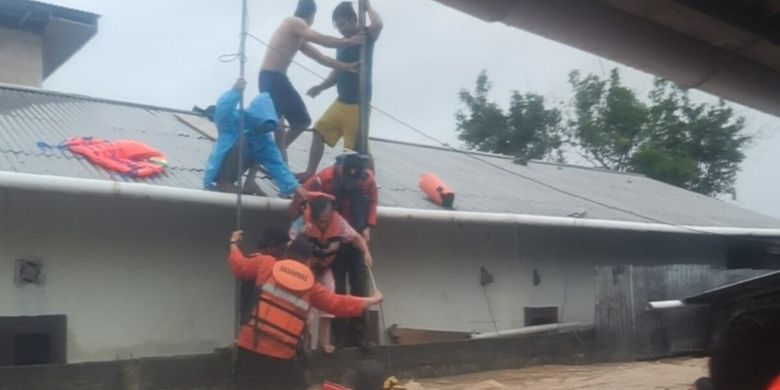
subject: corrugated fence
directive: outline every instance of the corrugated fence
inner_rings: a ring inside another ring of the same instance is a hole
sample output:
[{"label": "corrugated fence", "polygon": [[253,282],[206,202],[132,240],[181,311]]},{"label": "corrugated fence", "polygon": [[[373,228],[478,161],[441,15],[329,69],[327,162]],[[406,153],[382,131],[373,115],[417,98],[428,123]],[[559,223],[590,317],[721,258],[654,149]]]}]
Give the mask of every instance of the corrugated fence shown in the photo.
[{"label": "corrugated fence", "polygon": [[714,329],[713,315],[708,307],[697,307],[660,311],[645,311],[647,302],[685,298],[714,288],[763,274],[769,271],[757,270],[724,270],[705,265],[677,265],[650,267],[625,266],[598,267],[596,274],[597,291],[596,304],[596,333],[598,345],[610,360],[621,361],[651,359],[705,351],[709,348]]}]

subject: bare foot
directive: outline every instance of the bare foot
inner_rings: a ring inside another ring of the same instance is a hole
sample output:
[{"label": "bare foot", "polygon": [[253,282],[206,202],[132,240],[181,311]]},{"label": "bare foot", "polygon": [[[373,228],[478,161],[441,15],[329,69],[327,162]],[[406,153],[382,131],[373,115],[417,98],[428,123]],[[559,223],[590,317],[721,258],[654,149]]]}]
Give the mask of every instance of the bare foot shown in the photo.
[{"label": "bare foot", "polygon": [[221,192],[228,193],[238,193],[238,188],[234,183],[228,182],[218,182],[216,186],[217,190]]},{"label": "bare foot", "polygon": [[336,349],[334,345],[330,344],[325,344],[327,345],[321,345],[320,348],[324,354],[328,355],[332,354],[335,350]]}]

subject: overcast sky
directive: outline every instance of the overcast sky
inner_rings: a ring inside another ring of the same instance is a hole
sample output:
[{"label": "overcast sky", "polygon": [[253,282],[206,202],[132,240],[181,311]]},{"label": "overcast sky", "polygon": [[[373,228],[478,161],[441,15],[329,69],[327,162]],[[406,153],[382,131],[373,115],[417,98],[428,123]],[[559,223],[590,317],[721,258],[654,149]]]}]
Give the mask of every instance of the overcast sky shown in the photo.
[{"label": "overcast sky", "polygon": [[[457,93],[462,87],[471,87],[479,71],[486,68],[494,84],[493,97],[507,103],[511,90],[540,93],[555,103],[571,99],[566,75],[573,69],[602,74],[618,64],[540,37],[499,24],[488,24],[428,0],[373,0],[373,4],[385,19],[385,31],[376,49],[374,75],[375,105],[410,123],[445,142],[460,146],[454,128],[454,114],[459,108]],[[240,0],[46,0],[51,3],[101,14],[99,34],[43,85],[47,89],[160,106],[189,109],[194,105],[207,106],[232,85],[238,74],[238,63],[223,64],[217,60],[220,55],[237,52],[240,27]],[[780,218],[780,182],[775,179],[780,168],[780,119],[738,105],[738,112],[749,119],[749,132],[757,137],[750,149],[738,183],[738,204]],[[293,12],[296,0],[250,0],[250,32],[266,41],[282,19]],[[430,143],[425,139],[379,114],[372,116],[372,135],[391,139]],[[650,75],[620,65],[626,84],[644,95],[652,87]],[[251,40],[248,45],[250,91],[256,92],[257,72],[266,48]],[[313,28],[325,33],[337,34],[330,22],[330,12],[340,0],[318,0],[320,12]],[[295,87],[303,91],[319,82],[316,76],[294,66],[289,73]],[[305,98],[313,118],[319,117],[335,97],[333,90],[314,100]],[[322,75],[328,71],[299,55],[299,60]],[[700,100],[713,100],[709,95],[696,94]]]}]

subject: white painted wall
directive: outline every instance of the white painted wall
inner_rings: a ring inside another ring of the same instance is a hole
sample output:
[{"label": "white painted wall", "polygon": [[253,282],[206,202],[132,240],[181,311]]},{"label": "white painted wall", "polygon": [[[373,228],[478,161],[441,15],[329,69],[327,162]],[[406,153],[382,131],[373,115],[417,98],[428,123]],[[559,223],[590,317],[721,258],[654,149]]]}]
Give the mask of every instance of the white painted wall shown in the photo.
[{"label": "white painted wall", "polygon": [[42,86],[43,74],[43,62],[42,39],[40,35],[28,32],[0,27],[0,82],[5,83],[38,87]]},{"label": "white painted wall", "polygon": [[[232,338],[233,308],[233,282],[226,264],[227,244],[235,213],[229,209],[199,209],[195,207],[137,201],[117,203],[107,199],[0,191],[0,298],[0,316],[63,314],[68,315],[68,361],[73,362],[149,356],[202,353],[230,345]],[[13,283],[14,259],[25,256],[40,256],[45,263],[45,286],[18,288]]]},{"label": "white painted wall", "polygon": [[[412,228],[389,224],[376,230],[377,254],[375,258],[378,282],[388,296],[385,308],[389,324],[396,323],[403,327],[465,331],[494,331],[480,282],[479,268],[484,265],[495,277],[495,282],[486,288],[500,330],[524,326],[524,306],[558,306],[563,321],[593,321],[595,300],[594,267],[598,265],[692,263],[725,264],[725,249],[721,242],[709,238],[679,237],[662,235],[553,229],[469,226],[442,226],[419,224]],[[535,268],[540,271],[541,285],[533,287],[532,273]]]},{"label": "white painted wall", "polygon": [[[68,316],[68,361],[73,362],[211,352],[215,348],[229,346],[232,340],[233,306],[233,282],[225,261],[228,236],[233,227],[234,210],[173,204],[29,193],[0,189],[0,316],[63,314]],[[596,264],[722,263],[724,250],[717,241],[684,237],[548,229],[472,226],[448,226],[386,222],[375,231],[374,248],[378,283],[386,296],[387,324],[429,329],[492,331],[493,327],[479,282],[479,267],[485,265],[497,280],[486,288],[500,329],[522,327],[524,306],[561,306],[567,301],[563,320],[592,320],[595,295],[593,268]],[[45,261],[45,286],[18,288],[13,283],[13,259],[37,255]],[[267,224],[287,222],[284,215],[248,214],[248,233],[261,233]],[[536,288],[532,285],[532,269],[539,269],[543,283]]]}]

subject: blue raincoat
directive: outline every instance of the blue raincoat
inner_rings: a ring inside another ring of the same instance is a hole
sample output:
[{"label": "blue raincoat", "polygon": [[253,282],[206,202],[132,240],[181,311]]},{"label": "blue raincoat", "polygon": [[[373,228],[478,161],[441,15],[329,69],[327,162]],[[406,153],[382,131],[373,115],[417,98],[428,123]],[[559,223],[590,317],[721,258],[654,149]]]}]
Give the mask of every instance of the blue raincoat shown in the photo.
[{"label": "blue raincoat", "polygon": [[[268,172],[284,197],[292,194],[299,184],[295,177],[289,170],[275,142],[272,134],[278,125],[278,118],[272,101],[268,93],[263,93],[252,101],[246,111],[245,119],[246,125],[244,132],[246,142],[244,153],[245,170],[255,163],[262,165]],[[205,167],[204,188],[213,190],[222,164],[226,156],[239,141],[239,115],[238,104],[241,96],[238,90],[232,89],[220,97],[215,110],[214,121],[218,129],[218,137]]]}]

